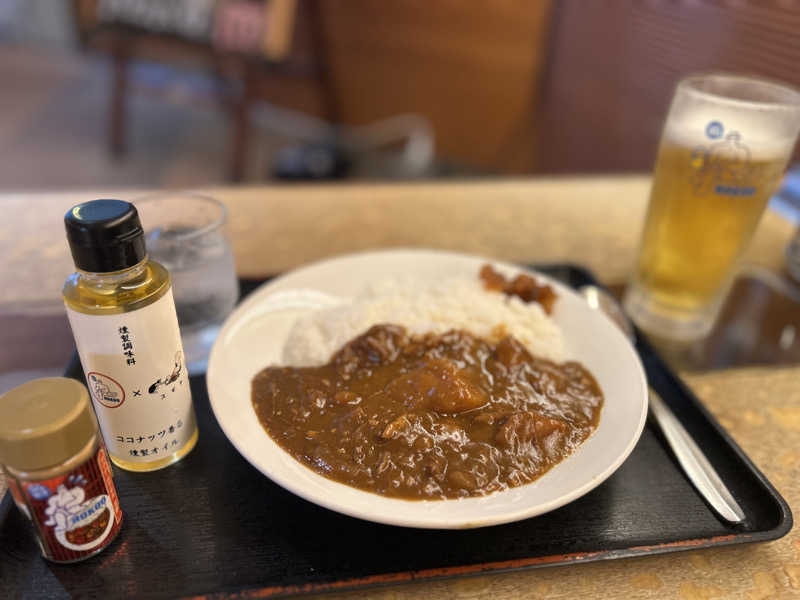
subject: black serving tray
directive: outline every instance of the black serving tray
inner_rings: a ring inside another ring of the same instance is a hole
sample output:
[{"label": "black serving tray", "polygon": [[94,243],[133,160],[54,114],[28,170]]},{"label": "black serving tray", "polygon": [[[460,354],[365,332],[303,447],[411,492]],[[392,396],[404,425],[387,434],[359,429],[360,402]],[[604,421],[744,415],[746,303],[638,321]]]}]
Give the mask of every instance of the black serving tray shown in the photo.
[{"label": "black serving tray", "polygon": [[[548,514],[511,524],[461,531],[420,530],[375,524],[335,513],[300,499],[270,481],[241,457],[224,435],[211,412],[203,376],[190,381],[200,427],[200,442],[190,455],[170,468],[144,475],[115,469],[115,479],[125,517],[121,534],[103,553],[78,565],[54,565],[41,558],[25,520],[7,493],[0,505],[0,579],[5,597],[125,597],[136,595],[167,597],[202,595],[265,597],[353,588],[651,554],[776,539],[790,531],[793,519],[785,500],[640,335],[637,348],[650,381],[705,452],[745,511],[747,522],[735,528],[717,518],[687,480],[656,429],[648,425],[632,454],[613,476],[584,497]],[[548,266],[540,269],[575,287],[595,281],[589,272],[575,266]],[[69,377],[83,377],[77,359],[67,370]],[[251,291],[258,282],[242,281],[243,293]]]}]

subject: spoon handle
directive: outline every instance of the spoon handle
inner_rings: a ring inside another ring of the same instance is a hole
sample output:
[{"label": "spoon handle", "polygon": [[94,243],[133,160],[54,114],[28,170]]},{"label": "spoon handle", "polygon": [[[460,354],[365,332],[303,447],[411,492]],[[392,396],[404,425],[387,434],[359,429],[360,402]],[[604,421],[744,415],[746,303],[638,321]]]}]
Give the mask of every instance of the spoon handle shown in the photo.
[{"label": "spoon handle", "polygon": [[649,404],[652,414],[689,479],[700,493],[717,513],[729,522],[739,523],[745,520],[745,513],[733,497],[713,467],[688,433],[672,412],[655,391],[651,389],[649,396]]}]

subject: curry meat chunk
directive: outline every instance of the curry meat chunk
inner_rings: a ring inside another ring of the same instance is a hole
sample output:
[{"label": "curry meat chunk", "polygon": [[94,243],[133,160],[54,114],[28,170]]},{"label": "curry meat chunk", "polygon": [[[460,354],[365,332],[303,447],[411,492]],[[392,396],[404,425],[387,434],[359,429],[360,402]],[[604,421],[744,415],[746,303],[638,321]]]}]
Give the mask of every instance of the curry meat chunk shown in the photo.
[{"label": "curry meat chunk", "polygon": [[537,441],[542,441],[551,434],[555,432],[564,433],[568,426],[566,422],[531,411],[512,413],[499,428],[495,436],[495,441],[499,446],[512,447]]},{"label": "curry meat chunk", "polygon": [[517,296],[525,303],[538,302],[547,314],[551,314],[557,296],[550,285],[539,285],[535,279],[526,274],[520,274],[507,281],[504,276],[495,270],[487,263],[480,268],[479,275],[484,284],[485,289],[492,291],[499,291],[509,296]]},{"label": "curry meat chunk", "polygon": [[465,372],[457,368],[453,362],[442,358],[430,360],[421,366],[408,371],[390,382],[384,393],[396,395],[404,399],[404,403],[411,409],[429,409],[441,414],[460,413],[479,408],[489,402],[489,395],[478,385],[471,381]]}]

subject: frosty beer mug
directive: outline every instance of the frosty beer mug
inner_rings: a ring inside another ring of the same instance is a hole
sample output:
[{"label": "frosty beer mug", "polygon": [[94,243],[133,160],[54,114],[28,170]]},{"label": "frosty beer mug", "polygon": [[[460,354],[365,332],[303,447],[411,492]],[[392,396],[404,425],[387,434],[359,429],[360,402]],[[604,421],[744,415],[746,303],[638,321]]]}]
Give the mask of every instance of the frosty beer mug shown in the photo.
[{"label": "frosty beer mug", "polygon": [[662,135],[637,263],[624,300],[627,312],[643,330],[669,339],[688,340],[701,338],[709,332],[732,281],[737,261],[751,239],[769,198],[778,186],[800,129],[800,92],[781,84],[745,77],[720,74],[688,77],[677,85]]}]

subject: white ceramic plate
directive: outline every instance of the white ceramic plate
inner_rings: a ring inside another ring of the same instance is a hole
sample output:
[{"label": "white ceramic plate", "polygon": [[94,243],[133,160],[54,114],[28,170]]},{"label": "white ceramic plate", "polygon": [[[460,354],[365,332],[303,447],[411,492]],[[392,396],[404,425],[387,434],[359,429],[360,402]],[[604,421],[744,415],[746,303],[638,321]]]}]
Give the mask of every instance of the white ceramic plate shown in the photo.
[{"label": "white ceramic plate", "polygon": [[[488,259],[447,252],[422,250],[393,250],[344,256],[317,263],[289,273],[258,288],[227,319],[212,350],[206,377],[211,404],[220,426],[238,451],[253,465],[279,485],[309,501],[335,511],[374,522],[412,527],[449,529],[479,527],[520,520],[545,513],[584,495],[611,475],[632,451],[641,433],[647,413],[647,389],[645,375],[633,347],[607,317],[589,308],[582,298],[563,285],[543,275],[535,274],[555,287],[559,297],[552,315],[564,333],[568,358],[580,361],[594,374],[604,394],[605,402],[598,429],[576,452],[533,483],[479,498],[430,501],[410,501],[388,498],[337,483],[313,472],[281,449],[265,432],[252,409],[250,380],[261,368],[279,361],[285,339],[295,318],[305,311],[317,309],[339,299],[347,299],[360,292],[368,282],[381,278],[412,275],[423,280],[436,280],[448,276],[476,277],[479,269]],[[507,273],[519,272],[520,268],[495,261],[488,261]]]}]

